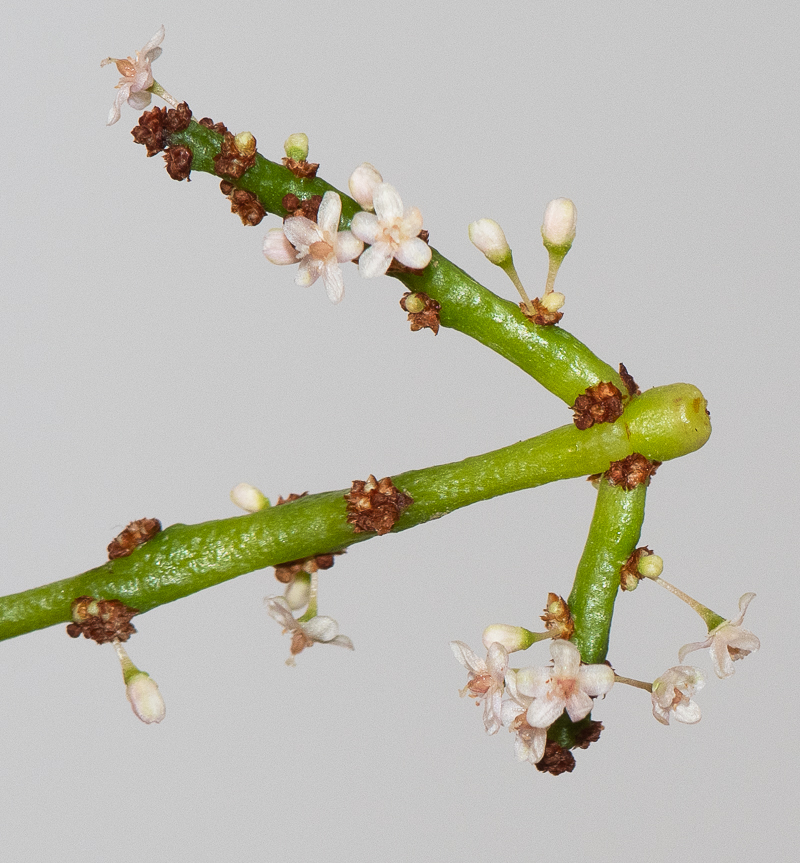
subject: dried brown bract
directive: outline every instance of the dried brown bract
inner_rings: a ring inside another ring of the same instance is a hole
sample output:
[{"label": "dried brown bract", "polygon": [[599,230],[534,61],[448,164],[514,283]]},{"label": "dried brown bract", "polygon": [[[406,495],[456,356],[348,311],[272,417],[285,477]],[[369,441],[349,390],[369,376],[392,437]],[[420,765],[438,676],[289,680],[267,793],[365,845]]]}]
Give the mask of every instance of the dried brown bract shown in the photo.
[{"label": "dried brown bract", "polygon": [[628,391],[631,396],[640,394],[642,392],[628,371],[623,363],[619,363],[619,373]]},{"label": "dried brown bract", "polygon": [[72,622],[66,627],[69,637],[76,638],[82,634],[87,638],[101,644],[116,640],[126,642],[137,630],[130,622],[131,618],[139,613],[137,609],[131,608],[118,600],[96,600],[88,595],[75,598],[71,605]]},{"label": "dried brown bract", "polygon": [[520,302],[519,306],[523,314],[534,323],[541,326],[547,326],[557,324],[562,318],[564,313],[559,310],[553,311],[541,304],[539,298],[535,298],[531,301],[535,311],[532,313],[524,302]]},{"label": "dried brown bract", "polygon": [[623,409],[621,393],[615,385],[609,382],[601,382],[588,388],[585,393],[579,396],[572,407],[574,414],[573,422],[579,430],[585,430],[598,423],[607,422],[612,423],[622,415]]},{"label": "dried brown bract", "polygon": [[169,147],[164,155],[167,172],[172,179],[180,181],[186,179],[188,182],[191,169],[193,154],[191,150],[184,146]]},{"label": "dried brown bract", "polygon": [[140,116],[139,123],[131,132],[135,142],[146,146],[148,158],[167,148],[167,135],[187,129],[191,120],[191,111],[187,103],[183,102],[176,109],[155,107]]},{"label": "dried brown bract", "polygon": [[381,535],[388,534],[404,510],[414,502],[410,496],[398,491],[394,486],[390,477],[385,477],[379,481],[371,474],[366,482],[358,480],[353,481],[351,491],[344,496],[347,503],[347,522],[353,525],[356,533],[374,531]]},{"label": "dried brown bract", "polygon": [[[440,313],[441,307],[440,303],[422,292],[406,292],[400,300],[401,308],[408,313],[408,319],[411,331],[418,331],[425,328],[431,328],[435,335],[439,333],[440,321]],[[412,308],[409,308],[408,298],[412,298],[411,303]]]},{"label": "dried brown bract", "polygon": [[293,174],[297,177],[303,179],[314,178],[319,167],[319,163],[312,163],[305,161],[298,161],[288,157],[282,157],[282,164]]},{"label": "dried brown bract", "polygon": [[638,453],[634,453],[620,461],[612,462],[606,474],[612,485],[620,486],[626,490],[631,490],[643,483],[649,483],[650,478],[654,475],[661,462],[648,460]]},{"label": "dried brown bract", "polygon": [[548,595],[547,604],[541,617],[548,631],[557,633],[554,637],[568,640],[574,632],[574,623],[567,602],[561,597],[551,592]]},{"label": "dried brown bract", "polygon": [[576,740],[575,748],[586,749],[593,743],[598,741],[604,728],[602,722],[591,720],[579,733]]},{"label": "dried brown bract", "polygon": [[545,752],[542,758],[535,766],[541,772],[547,772],[555,776],[559,775],[566,772],[572,772],[575,767],[575,759],[571,752],[554,741],[548,740],[545,748]]},{"label": "dried brown bract", "polygon": [[275,567],[275,576],[278,581],[282,583],[287,584],[291,582],[299,572],[303,571],[311,573],[321,570],[326,570],[331,568],[334,564],[334,558],[339,555],[344,554],[345,550],[335,552],[316,555],[301,559],[284,563]]},{"label": "dried brown bract", "polygon": [[213,131],[224,135],[228,130],[224,123],[220,122],[215,123],[211,118],[206,117],[199,120],[199,124]]},{"label": "dried brown bract", "polygon": [[266,210],[256,195],[248,191],[231,187],[231,193],[228,195],[231,202],[231,210],[234,214],[238,215],[245,226],[255,226],[259,224],[266,215]]},{"label": "dried brown bract", "polygon": [[235,136],[227,130],[223,136],[220,153],[213,158],[216,173],[221,176],[226,176],[235,179],[241,178],[246,171],[255,164],[256,153],[254,148],[248,153],[241,152],[237,146]]},{"label": "dried brown bract", "polygon": [[300,494],[290,493],[288,497],[284,499],[282,496],[279,496],[276,506],[286,504],[305,497],[309,494],[308,491],[306,491]]},{"label": "dried brown bract", "polygon": [[630,591],[635,589],[639,582],[643,577],[639,571],[638,566],[639,561],[642,557],[649,556],[653,554],[652,550],[646,546],[635,549],[620,569],[620,586],[622,590]]},{"label": "dried brown bract", "polygon": [[287,212],[286,218],[296,216],[302,216],[316,223],[319,207],[323,197],[319,195],[313,195],[306,199],[301,199],[293,193],[289,193],[282,198],[282,203]]},{"label": "dried brown bract", "polygon": [[160,520],[152,518],[145,518],[129,523],[125,529],[107,546],[108,556],[110,560],[130,555],[135,549],[149,540],[162,530]]}]

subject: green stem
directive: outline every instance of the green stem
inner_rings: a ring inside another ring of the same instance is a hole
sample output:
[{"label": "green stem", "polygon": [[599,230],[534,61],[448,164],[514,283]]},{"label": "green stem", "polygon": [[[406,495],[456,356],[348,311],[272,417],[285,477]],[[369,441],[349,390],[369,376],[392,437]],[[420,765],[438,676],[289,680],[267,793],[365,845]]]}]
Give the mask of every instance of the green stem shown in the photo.
[{"label": "green stem", "polygon": [[[80,575],[0,599],[0,640],[71,620],[71,600],[80,595],[118,599],[142,612],[251,571],[335,550],[374,537],[373,533],[355,534],[346,519],[345,489],[308,496],[285,505],[266,508],[257,513],[193,525],[173,524],[129,556],[113,560]],[[614,424],[602,424],[581,432],[570,424],[531,439],[462,461],[408,472],[393,477],[396,487],[412,497],[415,502],[403,513],[393,530],[405,530],[463,507],[495,496],[556,481],[605,471],[610,463],[635,452],[663,461],[694,451],[704,444],[710,432],[703,396],[691,385],[679,384],[650,390],[632,400],[624,416]]]},{"label": "green stem", "polygon": [[[537,326],[524,316],[517,304],[501,298],[485,288],[434,249],[432,262],[421,274],[389,272],[411,290],[426,293],[441,304],[441,325],[459,330],[495,351],[519,367],[570,406],[589,387],[603,381],[612,382],[623,394],[627,391],[617,371],[593,354],[583,343],[558,326]],[[353,215],[361,209],[355,201],[320,178],[299,179],[283,166],[257,155],[255,165],[232,184],[256,195],[267,211],[282,217],[288,214],[281,201],[288,192],[302,199],[331,190],[337,192],[342,200],[341,229],[349,228]],[[219,151],[223,136],[193,121],[187,129],[170,136],[169,145],[187,147],[193,151],[192,170],[215,174],[213,158]]]}]

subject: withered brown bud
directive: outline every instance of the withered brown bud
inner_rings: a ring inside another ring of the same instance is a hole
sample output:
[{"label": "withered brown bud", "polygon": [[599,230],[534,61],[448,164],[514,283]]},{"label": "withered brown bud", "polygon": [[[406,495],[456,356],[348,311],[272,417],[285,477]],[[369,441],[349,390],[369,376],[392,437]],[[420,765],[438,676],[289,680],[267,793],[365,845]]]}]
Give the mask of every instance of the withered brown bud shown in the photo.
[{"label": "withered brown bud", "polygon": [[315,177],[319,167],[319,163],[312,163],[304,161],[298,161],[288,157],[282,157],[282,164],[293,174],[297,177],[302,179]]},{"label": "withered brown bud", "polygon": [[623,409],[621,394],[614,384],[607,382],[601,382],[588,388],[585,393],[579,396],[572,407],[574,414],[573,422],[579,430],[585,430],[598,423],[607,422],[612,423],[622,415]]},{"label": "withered brown bud", "polygon": [[622,590],[634,590],[638,583],[643,577],[638,569],[639,560],[643,557],[648,556],[653,554],[652,550],[645,545],[634,550],[620,569],[620,585]]},{"label": "withered brown bud", "polygon": [[205,117],[198,121],[199,124],[213,131],[224,135],[228,130],[224,123],[220,122],[215,123],[211,118]]},{"label": "withered brown bud", "polygon": [[243,153],[237,148],[235,136],[227,130],[223,136],[220,153],[213,158],[216,173],[221,176],[226,176],[235,179],[241,178],[246,171],[255,164],[256,152]]},{"label": "withered brown bud", "polygon": [[642,392],[628,371],[623,363],[619,363],[619,373],[628,391],[631,396],[640,394]]},{"label": "withered brown bud", "polygon": [[388,476],[379,481],[371,474],[366,482],[358,480],[353,481],[351,491],[344,496],[347,503],[347,522],[353,525],[356,533],[374,531],[381,535],[388,534],[404,510],[414,502],[410,496],[397,490]]},{"label": "withered brown bud", "polygon": [[222,180],[220,183],[220,190],[226,197],[229,196],[235,187],[232,183],[226,180]]},{"label": "withered brown bud", "polygon": [[316,223],[319,208],[323,197],[319,195],[313,195],[306,199],[301,200],[298,196],[292,193],[289,193],[282,198],[282,203],[287,212],[286,218],[296,216],[302,216]]},{"label": "withered brown bud", "polygon": [[110,560],[130,555],[135,549],[145,543],[162,530],[160,520],[152,518],[145,518],[129,523],[125,529],[107,546],[108,556]]},{"label": "withered brown bud", "polygon": [[82,634],[87,638],[101,644],[116,640],[126,642],[137,630],[130,622],[131,618],[139,613],[138,610],[127,606],[119,600],[96,600],[88,595],[75,598],[71,605],[72,622],[66,627],[69,637],[76,638]]},{"label": "withered brown bud", "polygon": [[534,309],[533,314],[524,302],[520,302],[519,306],[523,314],[534,323],[541,326],[545,326],[557,324],[563,317],[563,313],[559,310],[552,311],[543,305],[538,298],[534,298],[531,302]]},{"label": "withered brown bud", "polygon": [[[440,321],[440,314],[441,307],[440,303],[422,292],[406,292],[400,300],[401,308],[408,313],[408,319],[411,331],[417,331],[426,328],[432,329],[435,335],[439,333]],[[421,300],[424,305],[420,311],[410,311],[407,307],[407,301],[409,297]]]},{"label": "withered brown bud", "polygon": [[634,453],[620,461],[612,462],[606,474],[612,485],[620,486],[626,490],[631,490],[643,483],[649,483],[650,478],[654,475],[661,462],[655,461],[650,461],[638,453]]},{"label": "withered brown bud", "polygon": [[559,775],[566,772],[572,772],[575,767],[575,759],[571,752],[554,741],[548,740],[545,748],[545,752],[542,758],[535,766],[541,772],[547,772],[555,776]]},{"label": "withered brown bud", "polygon": [[540,619],[545,622],[545,626],[548,631],[558,633],[556,637],[564,639],[569,639],[574,632],[574,622],[567,603],[563,598],[554,593],[550,592],[548,595],[547,604]]},{"label": "withered brown bud", "polygon": [[598,741],[604,728],[601,722],[592,720],[581,730],[577,736],[576,743],[574,748],[587,749],[593,743]]},{"label": "withered brown bud", "polygon": [[301,559],[284,563],[275,567],[275,576],[278,581],[285,584],[290,583],[300,571],[304,571],[310,574],[319,570],[326,570],[331,568],[334,564],[334,560],[335,556],[344,554],[345,550],[335,552],[316,555]]},{"label": "withered brown bud", "polygon": [[230,196],[231,204],[231,211],[240,217],[243,224],[247,226],[255,226],[259,224],[266,214],[266,210],[256,195],[248,191],[240,189],[233,189]]},{"label": "withered brown bud", "polygon": [[148,157],[154,156],[166,148],[166,134],[164,126],[167,110],[159,107],[155,107],[140,116],[138,124],[131,132],[135,142],[146,146]]},{"label": "withered brown bud", "polygon": [[191,150],[184,146],[176,146],[168,148],[164,156],[167,172],[172,179],[180,181],[186,179],[188,182],[191,169],[193,154]]}]

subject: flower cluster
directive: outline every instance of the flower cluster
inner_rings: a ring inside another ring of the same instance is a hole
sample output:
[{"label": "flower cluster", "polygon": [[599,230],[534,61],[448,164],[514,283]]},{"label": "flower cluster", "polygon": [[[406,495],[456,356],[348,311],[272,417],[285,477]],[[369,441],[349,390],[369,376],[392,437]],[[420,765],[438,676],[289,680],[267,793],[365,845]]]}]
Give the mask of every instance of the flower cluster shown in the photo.
[{"label": "flower cluster", "polygon": [[591,712],[594,698],[605,695],[614,684],[615,676],[610,666],[603,664],[583,665],[576,645],[564,639],[554,639],[550,645],[552,664],[545,667],[508,668],[508,652],[504,646],[496,642],[489,645],[486,661],[482,660],[464,643],[457,641],[451,642],[452,652],[469,673],[469,680],[462,692],[475,698],[477,703],[484,702],[484,725],[488,734],[495,734],[503,725],[515,734],[515,750],[518,758],[536,764],[543,758],[547,739],[547,730],[565,710],[572,722],[579,722]]}]

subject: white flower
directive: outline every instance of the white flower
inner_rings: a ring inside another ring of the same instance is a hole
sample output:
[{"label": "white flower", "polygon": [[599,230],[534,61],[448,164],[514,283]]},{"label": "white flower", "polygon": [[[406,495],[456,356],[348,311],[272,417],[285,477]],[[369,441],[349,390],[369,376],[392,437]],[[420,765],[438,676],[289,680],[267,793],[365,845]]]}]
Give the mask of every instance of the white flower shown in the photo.
[{"label": "white flower", "polygon": [[486,660],[481,659],[462,641],[451,641],[450,645],[455,657],[469,672],[468,684],[460,691],[462,696],[468,694],[476,699],[476,703],[484,702],[484,725],[488,734],[495,734],[501,728],[501,700],[504,689],[505,676],[508,665],[508,653],[501,644],[494,643],[489,646]]},{"label": "white flower", "polygon": [[303,286],[310,286],[321,276],[330,300],[336,304],[342,299],[344,291],[343,279],[339,264],[356,258],[363,250],[363,243],[349,231],[338,232],[341,209],[341,198],[336,192],[328,191],[324,195],[318,211],[316,223],[302,216],[286,218],[282,229],[272,229],[265,238],[263,251],[268,260],[276,264],[301,263],[294,283]]},{"label": "white flower", "polygon": [[147,91],[154,83],[150,64],[157,59],[162,52],[160,45],[164,38],[165,32],[163,25],[141,50],[136,53],[136,58],[119,59],[108,57],[101,62],[101,67],[113,62],[122,76],[117,86],[118,92],[109,114],[107,125],[112,125],[120,119],[120,108],[125,101],[136,110],[142,110],[150,104],[151,94]]},{"label": "white flower", "polygon": [[527,711],[533,699],[520,694],[516,684],[516,673],[509,668],[505,676],[506,693],[509,697],[503,702],[501,712],[502,724],[516,734],[515,741],[515,754],[519,760],[535,764],[539,762],[544,755],[547,739],[547,729],[530,726],[526,718]]},{"label": "white flower", "polygon": [[710,631],[705,641],[684,645],[679,652],[679,659],[681,663],[687,654],[696,650],[709,648],[715,672],[719,678],[726,678],[734,674],[733,662],[743,658],[753,651],[760,648],[760,641],[755,635],[741,626],[748,605],[756,595],[755,593],[745,593],[739,600],[740,613],[735,618],[725,621]]},{"label": "white flower", "polygon": [[557,198],[548,203],[545,210],[541,231],[544,244],[547,248],[562,251],[565,255],[571,246],[576,234],[577,211],[573,202],[566,198]]},{"label": "white flower", "polygon": [[698,723],[701,718],[701,711],[698,705],[691,700],[694,693],[705,685],[705,679],[700,669],[689,666],[677,666],[669,669],[653,682],[651,698],[654,717],[663,724],[669,725],[671,714],[679,722],[690,724]]},{"label": "white flower", "polygon": [[370,212],[374,210],[373,198],[375,190],[383,181],[382,176],[372,164],[364,162],[355,169],[348,180],[348,184],[351,195],[363,209]]},{"label": "white flower", "polygon": [[527,710],[526,718],[529,725],[540,728],[547,728],[566,710],[572,722],[577,722],[589,714],[593,705],[592,698],[607,694],[614,682],[614,671],[605,664],[581,665],[580,652],[571,642],[561,639],[551,641],[552,667],[524,668],[518,671],[516,677],[517,690],[522,695],[533,699]]},{"label": "white flower", "polygon": [[267,608],[269,615],[282,626],[284,632],[291,632],[292,636],[290,651],[290,656],[286,661],[286,665],[295,665],[294,657],[304,649],[312,646],[315,642],[339,645],[353,650],[354,646],[350,638],[339,634],[339,629],[337,621],[327,616],[316,616],[301,624],[292,614],[288,603],[284,597],[266,597]]},{"label": "white flower", "polygon": [[399,263],[414,269],[421,269],[427,266],[433,256],[430,248],[419,236],[423,222],[421,212],[415,207],[404,209],[401,198],[392,185],[380,182],[375,189],[373,199],[375,213],[360,211],[352,219],[351,228],[354,235],[371,246],[363,252],[359,261],[359,270],[362,276],[369,278],[385,274],[393,258],[397,259]]}]

